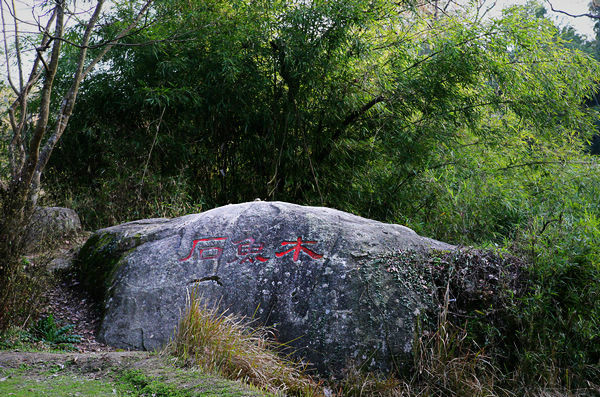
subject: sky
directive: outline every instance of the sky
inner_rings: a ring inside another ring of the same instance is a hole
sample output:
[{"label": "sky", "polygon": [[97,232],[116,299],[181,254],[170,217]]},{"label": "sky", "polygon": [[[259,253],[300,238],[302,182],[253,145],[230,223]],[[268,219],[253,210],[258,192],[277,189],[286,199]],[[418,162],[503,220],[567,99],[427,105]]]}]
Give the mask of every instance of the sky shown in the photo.
[{"label": "sky", "polygon": [[[580,34],[584,34],[591,39],[595,36],[593,29],[594,22],[590,18],[586,17],[573,18],[563,14],[557,13],[553,13],[550,9],[548,2],[552,3],[555,9],[562,10],[572,14],[580,14],[589,12],[588,6],[591,1],[595,1],[600,5],[600,0],[537,0],[543,3],[548,10],[548,15],[553,17],[561,26],[568,25],[574,26]],[[528,0],[484,0],[491,6],[495,1],[496,5],[493,10],[489,15],[492,17],[499,15],[502,8],[515,4],[525,4]],[[22,18],[26,20],[30,20],[31,10],[31,0],[16,0],[17,7]],[[465,2],[468,0],[456,0],[459,2]]]},{"label": "sky", "polygon": [[[594,36],[593,27],[594,23],[592,19],[585,17],[573,18],[563,14],[551,12],[549,4],[544,0],[540,0],[544,5],[548,11],[547,15],[552,17],[558,22],[560,26],[571,25],[581,34],[585,35],[591,40]],[[593,0],[547,0],[552,4],[555,9],[565,11],[571,14],[581,14],[589,12],[589,3]],[[513,4],[525,4],[528,0],[496,0],[496,6],[493,14],[495,13],[499,13],[499,10]],[[488,0],[488,3],[493,3],[493,0]],[[600,4],[600,0],[595,1]]]}]

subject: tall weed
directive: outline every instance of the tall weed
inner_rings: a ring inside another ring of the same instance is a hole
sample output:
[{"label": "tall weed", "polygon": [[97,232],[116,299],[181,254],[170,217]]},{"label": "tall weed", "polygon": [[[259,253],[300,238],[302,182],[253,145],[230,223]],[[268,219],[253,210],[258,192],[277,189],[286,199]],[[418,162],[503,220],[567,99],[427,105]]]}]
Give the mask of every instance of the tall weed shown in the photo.
[{"label": "tall weed", "polygon": [[303,372],[305,368],[302,364],[281,356],[274,351],[281,351],[281,347],[274,342],[272,331],[266,328],[256,327],[251,328],[244,319],[219,309],[217,305],[211,306],[202,301],[202,297],[192,290],[188,296],[187,309],[181,319],[173,340],[166,349],[186,361],[212,372],[216,372],[234,380],[243,380],[265,389],[270,392],[290,395],[313,396],[320,395],[318,384]]}]

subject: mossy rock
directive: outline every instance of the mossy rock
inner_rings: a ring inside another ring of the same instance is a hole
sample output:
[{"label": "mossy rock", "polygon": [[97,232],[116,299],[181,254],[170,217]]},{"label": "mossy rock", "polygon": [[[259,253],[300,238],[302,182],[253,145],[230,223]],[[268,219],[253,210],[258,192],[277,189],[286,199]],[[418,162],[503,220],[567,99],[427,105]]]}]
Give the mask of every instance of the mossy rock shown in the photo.
[{"label": "mossy rock", "polygon": [[222,207],[210,211],[169,220],[161,219],[137,221],[97,231],[81,250],[76,264],[82,283],[105,310],[99,336],[107,344],[126,349],[154,349],[162,347],[172,336],[185,306],[188,293],[192,288],[207,302],[242,316],[253,318],[254,323],[274,327],[279,342],[287,343],[297,356],[307,359],[323,374],[338,374],[347,366],[356,365],[372,370],[388,370],[400,365],[404,357],[409,359],[417,320],[432,308],[432,281],[423,277],[421,263],[407,261],[400,272],[393,272],[383,258],[402,251],[420,253],[453,251],[454,246],[420,236],[402,225],[385,224],[328,208],[303,206],[278,202],[252,202]]}]

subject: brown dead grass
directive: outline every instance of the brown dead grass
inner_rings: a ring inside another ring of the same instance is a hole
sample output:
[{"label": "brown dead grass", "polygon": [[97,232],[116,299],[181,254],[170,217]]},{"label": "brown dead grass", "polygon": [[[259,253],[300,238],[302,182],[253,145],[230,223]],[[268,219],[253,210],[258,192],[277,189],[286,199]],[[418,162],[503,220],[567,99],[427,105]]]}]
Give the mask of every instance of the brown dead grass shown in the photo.
[{"label": "brown dead grass", "polygon": [[180,320],[174,340],[167,346],[167,351],[205,370],[218,373],[230,379],[245,381],[273,393],[290,395],[317,396],[322,394],[318,383],[304,373],[305,366],[292,360],[289,356],[283,357],[274,351],[281,351],[281,347],[273,342],[272,331],[263,327],[250,327],[244,319],[221,310],[216,306],[208,306],[193,290],[188,297],[187,310]]}]

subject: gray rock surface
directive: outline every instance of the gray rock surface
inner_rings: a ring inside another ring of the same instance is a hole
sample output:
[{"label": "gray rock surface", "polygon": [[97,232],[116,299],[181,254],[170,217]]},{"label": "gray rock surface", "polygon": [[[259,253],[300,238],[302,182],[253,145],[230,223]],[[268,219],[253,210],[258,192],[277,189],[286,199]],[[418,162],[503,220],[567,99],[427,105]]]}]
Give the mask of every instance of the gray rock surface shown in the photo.
[{"label": "gray rock surface", "polygon": [[452,250],[454,246],[420,236],[405,226],[380,223],[329,208],[301,206],[282,202],[250,202],[217,208],[206,212],[173,219],[150,219],[132,222],[97,231],[80,251],[77,263],[82,282],[104,306],[104,316],[99,337],[107,344],[126,349],[153,349],[161,347],[172,337],[190,288],[197,288],[204,299],[243,316],[254,317],[256,323],[275,326],[280,342],[289,342],[299,355],[306,358],[323,373],[337,373],[348,365],[365,365],[373,369],[389,369],[393,359],[410,353],[416,317],[427,306],[429,289],[413,263],[391,272],[375,260],[380,256],[403,250]]},{"label": "gray rock surface", "polygon": [[81,232],[82,228],[79,216],[74,210],[68,208],[58,207],[37,207],[33,214],[28,228],[26,248],[27,253],[33,253],[54,248],[61,239],[72,236]]}]

